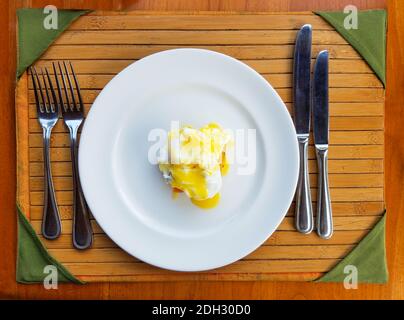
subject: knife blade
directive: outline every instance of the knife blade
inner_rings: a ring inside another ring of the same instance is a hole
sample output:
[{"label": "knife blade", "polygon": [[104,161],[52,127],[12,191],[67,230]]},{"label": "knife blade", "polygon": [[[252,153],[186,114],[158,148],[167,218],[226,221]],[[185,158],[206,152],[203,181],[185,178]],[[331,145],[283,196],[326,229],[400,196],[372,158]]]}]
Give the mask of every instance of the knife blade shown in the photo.
[{"label": "knife blade", "polygon": [[328,145],[329,127],[328,129],[329,123],[328,90],[328,51],[324,50],[318,54],[314,68],[313,75],[312,98],[313,96],[313,129],[314,141],[315,145]]},{"label": "knife blade", "polygon": [[329,55],[327,49],[318,54],[314,68],[313,75],[312,95],[313,99],[312,103],[313,121],[313,133],[317,160],[318,170],[317,220],[317,233],[321,238],[328,239],[332,236],[333,230],[332,213],[330,196],[329,192],[328,171],[328,152],[329,130],[329,105],[328,82],[328,77]]},{"label": "knife blade", "polygon": [[311,99],[310,95],[311,91],[310,87],[311,63],[312,30],[311,25],[304,25],[300,30],[297,36],[295,47],[294,56],[293,89],[294,93],[294,105],[295,125],[297,134],[309,134],[310,130],[310,111]]},{"label": "knife blade", "polygon": [[298,231],[305,234],[310,233],[313,229],[313,216],[310,189],[308,167],[308,145],[310,128],[311,106],[311,57],[312,35],[312,26],[306,23],[300,30],[297,35],[294,54],[293,81],[294,111],[294,118],[299,148],[300,165],[298,183],[296,193],[295,226]]}]

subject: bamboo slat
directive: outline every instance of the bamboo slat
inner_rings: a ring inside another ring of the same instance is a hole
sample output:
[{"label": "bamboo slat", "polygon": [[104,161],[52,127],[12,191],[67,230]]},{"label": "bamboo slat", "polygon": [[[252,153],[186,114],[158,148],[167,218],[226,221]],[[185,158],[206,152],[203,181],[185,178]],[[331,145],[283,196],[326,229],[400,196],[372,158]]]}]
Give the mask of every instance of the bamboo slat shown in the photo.
[{"label": "bamboo slat", "polygon": [[[383,187],[383,174],[330,174],[329,176],[330,188],[345,188],[371,187],[374,188],[379,187]],[[67,191],[72,190],[73,185],[70,177],[54,177],[54,186],[56,191]],[[44,182],[42,177],[30,177],[29,182],[30,186],[30,190],[35,191],[43,191]],[[314,186],[317,181],[317,174],[310,174],[310,183]]]},{"label": "bamboo slat", "polygon": [[[362,88],[330,88],[329,93],[329,98],[331,103],[334,102],[380,102],[384,100],[384,89]],[[97,97],[101,90],[91,89],[85,89],[81,90],[83,102],[89,104],[93,103],[96,97]],[[287,88],[280,88],[276,90],[284,102],[292,102],[292,90]],[[30,89],[29,94],[29,103],[34,104],[35,102],[34,91]]]},{"label": "bamboo slat", "polygon": [[[384,141],[384,135],[383,131],[330,131],[330,146],[339,145],[383,145]],[[51,143],[53,147],[66,147],[70,146],[69,137],[68,132],[62,133],[55,133],[51,137]],[[42,146],[42,134],[38,133],[30,133],[29,136],[29,147],[32,148],[36,147],[37,148]]]},{"label": "bamboo slat", "polygon": [[[383,159],[384,151],[383,145],[358,145],[351,146],[339,145],[335,145],[330,149],[329,156],[330,159]],[[70,150],[66,147],[54,147],[51,151],[51,156],[53,161],[70,161]],[[29,160],[32,162],[37,162],[42,161],[43,157],[42,147],[31,147],[29,150]],[[309,159],[315,159],[314,147],[310,145],[309,150]]]},{"label": "bamboo slat", "polygon": [[[293,118],[292,78],[294,43],[297,31],[305,22],[313,25],[313,61],[319,51],[327,49],[330,55],[330,125],[329,174],[335,232],[331,239],[325,241],[315,234],[303,235],[295,231],[293,226],[295,203],[293,202],[277,231],[259,248],[240,261],[219,269],[200,273],[179,273],[156,268],[140,261],[124,252],[107,236],[92,216],[92,223],[95,231],[93,248],[85,251],[73,250],[71,237],[72,217],[72,191],[71,168],[68,132],[62,121],[58,122],[53,131],[51,142],[52,169],[63,229],[61,237],[53,241],[44,239],[41,234],[41,224],[43,205],[43,175],[42,130],[37,121],[31,80],[25,74],[18,83],[16,104],[17,112],[18,171],[18,202],[29,217],[35,231],[53,256],[63,263],[73,274],[86,281],[118,281],[247,280],[312,281],[328,271],[349,253],[379,220],[384,210],[384,87],[372,70],[353,47],[320,17],[308,12],[291,14],[284,13],[276,14],[267,13],[247,14],[202,12],[198,14],[185,13],[103,12],[99,11],[79,18],[50,47],[34,65],[38,67],[50,67],[53,60],[72,60],[83,92],[85,116],[90,111],[92,102],[109,81],[124,68],[149,54],[179,47],[194,47],[217,51],[239,59],[260,73],[279,92]],[[317,165],[312,142],[309,148],[309,167],[314,209],[317,204]]]},{"label": "bamboo slat", "polygon": [[[353,245],[358,243],[369,230],[355,230],[341,231],[337,230],[331,239],[325,240],[318,237],[314,234],[302,235],[293,231],[277,231],[266,241],[264,245],[277,246],[292,246],[305,245],[310,250],[309,246],[316,245]],[[42,240],[45,244],[47,248],[54,249],[71,249],[71,242],[72,244],[71,236],[67,234],[62,234],[57,240],[52,241],[42,238]],[[93,248],[117,248],[117,246],[109,237],[104,234],[94,234],[94,243]]]},{"label": "bamboo slat", "polygon": [[[175,45],[90,45],[82,44],[79,51],[76,45],[61,45],[53,46],[42,56],[42,60],[69,59],[73,60],[92,59],[136,60],[148,55],[161,51],[179,47]],[[223,46],[217,45],[182,45],[182,47],[195,47],[217,51],[234,57],[241,60],[246,59],[289,59],[293,57],[294,46],[286,44],[274,44],[272,45],[242,45],[244,46],[232,45]],[[357,52],[349,45],[338,45],[331,44],[327,45],[313,45],[312,50],[314,56],[322,50],[328,49],[330,54],[330,59],[361,59]]]},{"label": "bamboo slat", "polygon": [[[374,131],[383,130],[384,126],[384,118],[380,116],[364,117],[340,117],[334,116],[330,118],[330,131]],[[28,120],[29,133],[41,133],[42,129],[38,122],[38,120],[33,118]],[[67,133],[68,131],[66,127],[62,121],[58,121],[52,131],[53,132],[63,132]],[[78,131],[81,132],[81,127]]]},{"label": "bamboo slat", "polygon": [[[314,270],[311,272],[325,272],[331,269],[341,259],[326,259],[316,260],[311,259],[307,260],[288,260],[287,263],[283,260],[273,260],[259,261],[255,260],[251,261],[239,261],[219,269],[210,271],[212,274],[221,273],[225,274],[230,273],[256,273],[256,269],[263,273],[268,273],[303,272],[306,270]],[[177,272],[169,271],[150,266],[144,263],[137,262],[129,263],[96,263],[96,269],[94,263],[76,263],[65,263],[65,266],[75,274],[79,276],[84,275],[128,275],[159,274],[172,274]],[[201,274],[208,273],[206,272],[202,272]]]},{"label": "bamboo slat", "polygon": [[[332,121],[332,117],[357,117],[357,119],[353,119],[349,128],[353,127],[357,120],[360,122],[360,117],[375,117],[384,116],[384,103],[366,102],[345,102],[343,103],[330,103],[330,108],[329,110],[331,119]],[[29,108],[29,117],[32,119],[36,118],[36,109],[34,105],[30,103]],[[91,108],[91,104],[84,104],[84,112],[86,116]],[[289,102],[285,104],[289,111],[292,112],[292,103]]]},{"label": "bamboo slat", "polygon": [[[74,60],[74,67],[77,74],[90,74],[94,75],[99,74],[116,74],[137,60],[125,60],[115,59],[107,60],[103,59]],[[246,60],[242,59],[240,60],[262,74],[292,74],[292,58],[284,58],[282,59],[256,59]],[[373,75],[373,72],[367,64],[367,63],[362,60],[346,59],[335,59],[330,62],[329,69],[330,74],[360,74],[364,73]],[[38,68],[43,67],[47,67],[51,73],[51,61],[47,60],[40,60],[35,64]],[[93,60],[97,60],[96,64]]]},{"label": "bamboo slat", "polygon": [[[335,73],[330,75],[329,80],[329,86],[332,88],[382,88],[382,84],[380,82],[374,75],[370,74],[361,73],[346,75],[348,74],[339,74]],[[113,78],[114,74],[101,74],[97,75],[81,74],[78,77],[81,89],[102,89]],[[264,77],[275,89],[290,88],[292,87],[292,74],[265,74]],[[32,79],[29,79],[29,88],[33,89]]]},{"label": "bamboo slat", "polygon": [[[301,260],[310,259],[340,259],[342,258],[353,249],[354,245],[333,245],[329,246],[317,245],[313,245],[308,248],[307,246],[262,246],[242,260],[268,260],[291,259]],[[101,263],[105,262],[110,263],[119,262],[134,262],[139,260],[131,256],[118,248],[106,248],[96,249],[80,252],[74,249],[51,249],[50,252],[56,259],[63,263],[70,263],[74,262],[85,263]]]},{"label": "bamboo slat", "polygon": [[[55,45],[59,45],[104,44],[108,45],[115,44],[161,44],[166,45],[171,44],[180,45],[184,44],[193,45],[232,45],[241,43],[249,45],[274,44],[293,44],[296,39],[296,30],[238,30],[230,31],[214,30],[210,31],[200,30],[183,31],[181,30],[157,30],[153,31],[145,30],[107,30],[71,31],[67,30],[55,41]],[[336,32],[330,31],[324,31],[318,30],[313,35],[313,44],[347,44],[346,40]]]},{"label": "bamboo slat", "polygon": [[269,19],[267,15],[248,14],[223,16],[219,19],[215,19],[215,15],[210,14],[195,16],[185,15],[177,15],[174,21],[171,16],[156,16],[147,14],[140,16],[127,16],[123,20],[121,16],[86,16],[80,19],[71,26],[70,30],[155,30],[253,30],[259,30],[266,29],[270,30],[295,29],[299,29],[304,23],[310,23],[317,30],[333,30],[331,26],[319,17],[311,15],[294,16],[286,14],[278,15],[273,15]]},{"label": "bamboo slat", "polygon": [[[339,173],[343,174],[352,173],[383,173],[383,160],[377,159],[355,159],[351,160],[329,160],[329,174]],[[51,165],[53,172],[53,177],[64,176],[62,177],[71,176],[71,162],[53,162]],[[30,162],[30,177],[43,176],[43,164],[39,162]],[[316,168],[316,160],[309,160],[309,170],[315,173],[317,169]]]},{"label": "bamboo slat", "polygon": [[[380,214],[384,208],[384,203],[381,201],[375,201],[369,202],[364,201],[360,202],[332,202],[333,215],[336,216],[380,216]],[[30,210],[32,220],[38,220],[42,219],[43,205],[31,205]],[[59,209],[61,217],[61,219],[66,220],[72,219],[72,207],[67,205],[59,205]],[[293,216],[294,214],[295,205],[293,202],[287,214],[289,216]],[[316,206],[315,201],[312,205]]]},{"label": "bamboo slat", "polygon": [[[336,188],[331,187],[330,192],[332,199],[336,202],[346,202],[381,201],[383,200],[384,193],[383,192],[383,188]],[[73,205],[73,195],[72,191],[55,191],[58,204],[63,205]],[[43,192],[31,191],[30,194],[30,204],[38,206],[43,204],[44,197]],[[317,201],[317,190],[312,186],[312,201]]]},{"label": "bamboo slat", "polygon": [[[370,230],[374,225],[380,218],[380,216],[356,216],[354,220],[350,217],[334,217],[333,221],[334,223],[334,229],[337,231],[341,230],[345,231],[350,230]],[[277,230],[280,231],[291,231],[295,230],[294,226],[293,217],[286,217],[279,226]],[[62,224],[63,234],[71,234],[72,228],[72,220],[62,220]],[[32,225],[37,234],[41,234],[41,220],[31,220]],[[99,226],[95,220],[91,220],[93,230],[95,234],[102,234],[103,232],[102,228]]]}]

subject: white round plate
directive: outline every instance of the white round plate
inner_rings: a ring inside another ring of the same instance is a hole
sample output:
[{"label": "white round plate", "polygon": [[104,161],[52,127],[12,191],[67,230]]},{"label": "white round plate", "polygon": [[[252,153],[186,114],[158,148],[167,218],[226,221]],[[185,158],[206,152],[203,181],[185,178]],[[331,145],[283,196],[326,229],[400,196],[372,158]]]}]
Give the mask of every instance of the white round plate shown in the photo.
[{"label": "white round plate", "polygon": [[[163,268],[180,271],[201,271],[220,267],[241,259],[257,248],[273,233],[284,217],[292,201],[298,177],[298,150],[295,129],[286,107],[276,92],[263,77],[242,62],[228,56],[211,51],[198,49],[176,49],[153,54],[132,64],[121,72],[104,88],[95,101],[87,118],[82,132],[79,153],[79,166],[81,183],[89,206],[97,222],[113,241],[130,254],[148,263]],[[184,194],[173,200],[170,187],[166,185],[157,166],[148,161],[148,151],[155,142],[148,140],[151,129],[158,128],[169,131],[172,120],[198,127],[215,121],[225,128],[234,130],[254,129],[256,138],[256,158],[246,162],[233,164],[228,175],[224,177],[220,205],[208,211],[194,206]],[[244,175],[239,174],[244,168]]]}]

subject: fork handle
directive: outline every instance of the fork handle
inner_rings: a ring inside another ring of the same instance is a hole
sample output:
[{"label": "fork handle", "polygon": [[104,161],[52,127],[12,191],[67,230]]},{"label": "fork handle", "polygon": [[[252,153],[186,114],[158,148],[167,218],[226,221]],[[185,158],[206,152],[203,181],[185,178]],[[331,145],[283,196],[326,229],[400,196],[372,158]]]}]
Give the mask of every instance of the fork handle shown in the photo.
[{"label": "fork handle", "polygon": [[60,217],[56,200],[52,176],[51,170],[50,155],[50,137],[52,128],[43,128],[44,154],[44,204],[42,224],[42,233],[45,238],[51,240],[55,239],[59,237],[61,233],[61,224]]},{"label": "fork handle", "polygon": [[83,194],[78,172],[78,155],[77,132],[78,128],[69,128],[70,132],[71,144],[71,152],[73,175],[73,198],[74,204],[73,227],[72,233],[73,237],[73,244],[75,248],[81,250],[89,248],[92,244],[93,237],[93,233],[90,221],[89,215],[89,211]]}]

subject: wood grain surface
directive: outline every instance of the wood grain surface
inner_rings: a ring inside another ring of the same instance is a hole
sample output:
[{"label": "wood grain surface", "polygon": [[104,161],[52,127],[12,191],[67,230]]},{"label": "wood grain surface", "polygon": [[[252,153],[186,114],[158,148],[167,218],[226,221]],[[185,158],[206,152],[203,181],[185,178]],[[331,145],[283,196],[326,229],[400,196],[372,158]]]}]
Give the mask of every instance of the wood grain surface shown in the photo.
[{"label": "wood grain surface", "polygon": [[[403,68],[403,24],[404,4],[399,1],[389,1],[388,78],[385,131],[386,161],[386,175],[385,179],[388,214],[388,235],[387,239],[390,276],[389,284],[383,286],[371,285],[361,285],[358,290],[345,290],[341,284],[321,284],[274,282],[221,282],[219,277],[217,282],[201,282],[120,284],[119,283],[93,284],[83,287],[71,285],[60,285],[58,290],[48,291],[39,285],[24,286],[15,284],[15,217],[14,213],[15,193],[15,165],[16,161],[14,111],[15,37],[15,7],[30,6],[38,7],[45,4],[45,1],[17,1],[13,3],[1,3],[1,26],[0,41],[5,45],[1,49],[1,77],[2,121],[1,125],[2,139],[0,140],[2,153],[1,162],[1,217],[0,230],[7,243],[1,249],[2,263],[6,264],[0,269],[0,287],[1,297],[20,298],[178,298],[265,298],[269,299],[290,298],[318,298],[403,298],[403,266],[402,239],[397,230],[404,225],[399,211],[403,209],[403,181],[404,169],[402,165],[403,145],[401,130],[403,112],[400,103],[403,97],[402,88],[404,83],[402,75],[391,71]],[[109,9],[188,10],[273,11],[295,11],[321,9],[340,9],[347,4],[355,4],[362,8],[385,7],[384,1],[352,1],[253,1],[134,1],[86,1],[85,8]],[[83,1],[53,1],[58,7],[83,7]],[[361,238],[357,231],[344,231],[346,239]],[[335,256],[348,249],[342,245],[329,253]],[[106,245],[105,250],[110,250],[107,239],[103,239]],[[283,241],[279,237],[275,241]],[[269,252],[261,252],[264,256]],[[283,252],[276,252],[278,256]],[[8,34],[3,30],[9,30]]]}]

